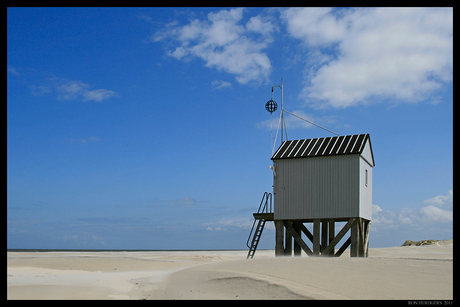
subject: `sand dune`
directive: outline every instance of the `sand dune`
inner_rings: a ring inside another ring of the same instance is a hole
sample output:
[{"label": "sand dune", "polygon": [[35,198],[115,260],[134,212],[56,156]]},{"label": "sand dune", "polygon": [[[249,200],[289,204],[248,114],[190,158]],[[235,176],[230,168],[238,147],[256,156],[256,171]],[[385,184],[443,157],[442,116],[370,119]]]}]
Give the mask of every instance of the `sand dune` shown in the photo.
[{"label": "sand dune", "polygon": [[234,298],[307,299],[443,299],[452,298],[452,261],[446,260],[431,259],[367,258],[304,258],[284,258],[262,259],[250,261],[242,260],[198,266],[179,271],[171,275],[161,286],[165,293],[152,292],[159,298],[221,298],[230,299]]},{"label": "sand dune", "polygon": [[404,246],[419,246],[432,245],[445,246],[449,246],[453,247],[453,239],[449,239],[451,240],[425,240],[417,241],[407,240],[401,245]]},{"label": "sand dune", "polygon": [[254,259],[246,260],[246,251],[195,251],[173,252],[95,252],[7,253],[7,299],[14,299],[412,299],[453,299],[453,244],[424,246],[412,246],[370,249],[368,258],[351,258],[344,254],[339,258],[288,257],[274,258],[274,251],[257,251]]}]

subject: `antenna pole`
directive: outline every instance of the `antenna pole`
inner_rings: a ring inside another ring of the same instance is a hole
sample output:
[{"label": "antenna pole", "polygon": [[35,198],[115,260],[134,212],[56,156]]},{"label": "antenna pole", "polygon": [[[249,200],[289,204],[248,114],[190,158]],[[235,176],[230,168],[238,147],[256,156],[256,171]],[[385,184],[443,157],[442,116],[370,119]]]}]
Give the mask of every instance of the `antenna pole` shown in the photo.
[{"label": "antenna pole", "polygon": [[276,108],[276,103],[273,99],[273,92],[275,87],[277,87],[281,88],[281,111],[278,126],[275,137],[275,140],[273,146],[272,155],[273,153],[276,142],[277,137],[280,126],[281,126],[281,145],[283,142],[283,134],[286,133],[286,138],[287,136],[287,131],[283,131],[283,129],[286,130],[286,126],[284,116],[284,103],[283,98],[284,100],[283,83],[283,78],[281,78],[281,84],[272,86],[272,99],[268,102],[267,103],[265,107],[267,111],[271,113],[275,111],[277,107]]},{"label": "antenna pole", "polygon": [[283,98],[283,78],[281,78],[281,87],[280,85],[281,91],[281,114],[282,118],[281,131],[281,145],[283,142],[283,124],[285,124],[284,119],[284,115]]},{"label": "antenna pole", "polygon": [[[273,92],[275,87],[277,87],[281,88],[281,107],[280,120],[279,125],[281,125],[281,145],[283,142],[283,125],[285,130],[286,129],[284,117],[284,113],[283,96],[283,78],[281,78],[281,84],[272,86],[272,94]],[[278,127],[279,129],[279,126]],[[287,133],[286,134],[287,136]],[[276,139],[275,140],[276,142]]]}]

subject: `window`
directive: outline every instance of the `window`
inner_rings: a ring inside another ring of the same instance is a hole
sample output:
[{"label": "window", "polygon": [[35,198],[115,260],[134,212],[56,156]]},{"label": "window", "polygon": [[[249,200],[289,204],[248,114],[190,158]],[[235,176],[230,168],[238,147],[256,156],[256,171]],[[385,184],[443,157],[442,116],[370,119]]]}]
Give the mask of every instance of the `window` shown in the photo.
[{"label": "window", "polygon": [[368,171],[369,170],[365,169],[365,185],[367,188],[368,184]]}]

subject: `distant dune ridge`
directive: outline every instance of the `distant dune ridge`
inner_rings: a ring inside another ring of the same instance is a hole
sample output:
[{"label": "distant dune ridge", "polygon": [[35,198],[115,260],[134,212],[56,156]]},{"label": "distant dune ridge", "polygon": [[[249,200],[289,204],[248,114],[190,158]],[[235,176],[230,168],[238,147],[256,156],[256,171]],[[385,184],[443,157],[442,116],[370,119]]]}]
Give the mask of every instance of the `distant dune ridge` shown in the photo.
[{"label": "distant dune ridge", "polygon": [[423,240],[417,241],[407,240],[400,246],[415,246],[432,245],[449,246],[453,247],[453,239],[447,240],[433,240],[429,239],[431,240]]}]

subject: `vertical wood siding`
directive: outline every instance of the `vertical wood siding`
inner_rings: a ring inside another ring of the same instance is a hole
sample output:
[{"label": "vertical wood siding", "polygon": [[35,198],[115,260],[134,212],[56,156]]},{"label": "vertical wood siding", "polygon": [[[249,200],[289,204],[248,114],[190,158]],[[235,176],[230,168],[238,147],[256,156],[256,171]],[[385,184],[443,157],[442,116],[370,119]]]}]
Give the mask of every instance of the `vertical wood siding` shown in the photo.
[{"label": "vertical wood siding", "polygon": [[[372,218],[372,194],[373,184],[372,180],[373,176],[372,175],[373,169],[366,160],[361,156],[359,161],[360,165],[360,193],[359,197],[360,209],[359,217],[366,218],[364,219],[371,220]],[[366,185],[366,179],[365,177],[366,169],[368,173],[367,186]]]},{"label": "vertical wood siding", "polygon": [[302,159],[282,159],[274,161],[276,174],[274,185],[274,219],[299,219],[322,218],[356,217],[360,216],[360,154],[353,155],[329,156],[313,157]]}]

